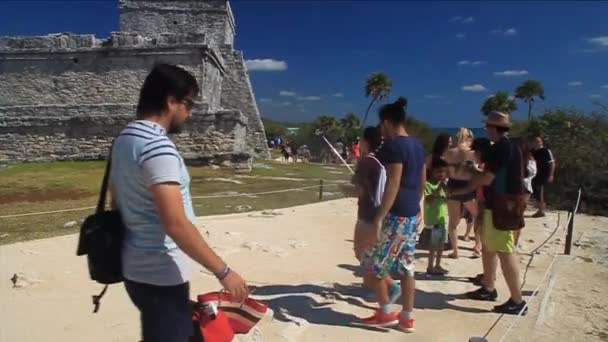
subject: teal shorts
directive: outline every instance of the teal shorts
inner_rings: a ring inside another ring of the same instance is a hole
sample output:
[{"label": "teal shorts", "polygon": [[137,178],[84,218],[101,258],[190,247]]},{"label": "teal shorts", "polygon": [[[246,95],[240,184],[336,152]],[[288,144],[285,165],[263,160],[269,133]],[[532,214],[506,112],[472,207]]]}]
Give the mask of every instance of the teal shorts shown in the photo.
[{"label": "teal shorts", "polygon": [[448,242],[448,234],[446,226],[437,225],[432,226],[428,226],[424,228],[431,231],[429,243],[429,250],[443,250],[444,244]]}]

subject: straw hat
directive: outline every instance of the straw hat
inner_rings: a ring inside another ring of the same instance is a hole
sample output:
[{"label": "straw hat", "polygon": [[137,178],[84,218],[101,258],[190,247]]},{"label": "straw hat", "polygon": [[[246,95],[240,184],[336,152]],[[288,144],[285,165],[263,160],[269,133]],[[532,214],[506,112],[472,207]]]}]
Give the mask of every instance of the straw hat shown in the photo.
[{"label": "straw hat", "polygon": [[511,124],[510,121],[510,116],[507,114],[498,111],[494,111],[489,114],[484,122],[487,125],[498,127],[500,127],[509,128]]}]

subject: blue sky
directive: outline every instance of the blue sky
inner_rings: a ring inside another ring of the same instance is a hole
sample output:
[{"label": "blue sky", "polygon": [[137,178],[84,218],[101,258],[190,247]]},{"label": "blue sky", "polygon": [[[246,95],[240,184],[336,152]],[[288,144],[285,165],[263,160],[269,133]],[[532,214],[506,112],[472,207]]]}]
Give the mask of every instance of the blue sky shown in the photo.
[{"label": "blue sky", "polygon": [[[592,110],[594,100],[608,102],[608,2],[415,2],[393,1],[262,1],[236,0],[231,2],[237,25],[236,45],[250,62],[250,74],[262,116],[288,121],[306,121],[322,114],[341,116],[350,111],[361,114],[369,104],[363,93],[364,80],[370,72],[383,71],[392,78],[394,86],[391,97],[408,96],[410,113],[436,127],[480,126],[480,106],[485,97],[499,90],[511,91],[525,79],[539,79],[545,86],[546,100],[536,105],[537,111],[545,107],[568,106]],[[94,33],[103,38],[118,28],[118,1],[0,1],[0,35],[36,35],[56,32]],[[526,117],[526,105],[520,104],[521,109],[514,114],[518,118]]]}]

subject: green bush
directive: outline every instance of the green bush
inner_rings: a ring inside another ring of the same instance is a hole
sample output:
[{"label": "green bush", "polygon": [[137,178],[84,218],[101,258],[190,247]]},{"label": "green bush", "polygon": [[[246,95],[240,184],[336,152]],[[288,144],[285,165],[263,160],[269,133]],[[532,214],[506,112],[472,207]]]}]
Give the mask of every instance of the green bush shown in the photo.
[{"label": "green bush", "polygon": [[513,135],[531,138],[538,134],[542,135],[545,139],[545,143],[552,151],[556,160],[556,166],[555,181],[547,190],[548,205],[558,209],[567,210],[572,208],[576,199],[578,189],[582,188],[581,210],[591,214],[608,215],[608,159],[605,154],[608,149],[608,118],[604,112],[585,113],[575,109],[557,109],[547,111],[541,116],[534,119],[529,122],[518,122],[513,127]]}]

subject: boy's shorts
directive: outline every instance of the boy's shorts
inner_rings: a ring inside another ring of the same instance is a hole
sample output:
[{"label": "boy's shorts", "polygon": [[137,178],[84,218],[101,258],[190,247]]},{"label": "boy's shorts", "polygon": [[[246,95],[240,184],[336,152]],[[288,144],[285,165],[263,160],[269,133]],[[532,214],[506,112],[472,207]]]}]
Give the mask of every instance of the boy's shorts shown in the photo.
[{"label": "boy's shorts", "polygon": [[429,226],[425,227],[431,231],[429,242],[429,250],[439,250],[443,251],[444,247],[444,244],[448,242],[448,235],[447,230],[445,226],[437,225]]},{"label": "boy's shorts", "polygon": [[515,245],[514,241],[514,237],[511,231],[504,231],[496,229],[493,222],[493,218],[491,210],[487,209],[483,211],[483,223],[482,234],[481,234],[483,246],[492,252],[510,253],[514,253],[514,249]]},{"label": "boy's shorts", "polygon": [[419,221],[417,216],[405,217],[400,217],[389,214],[383,223],[381,233],[380,241],[370,250],[365,252],[364,256],[360,262],[366,272],[374,274],[379,278],[383,278],[392,273],[408,276],[409,277],[414,276],[414,258],[417,234],[417,225]]}]

